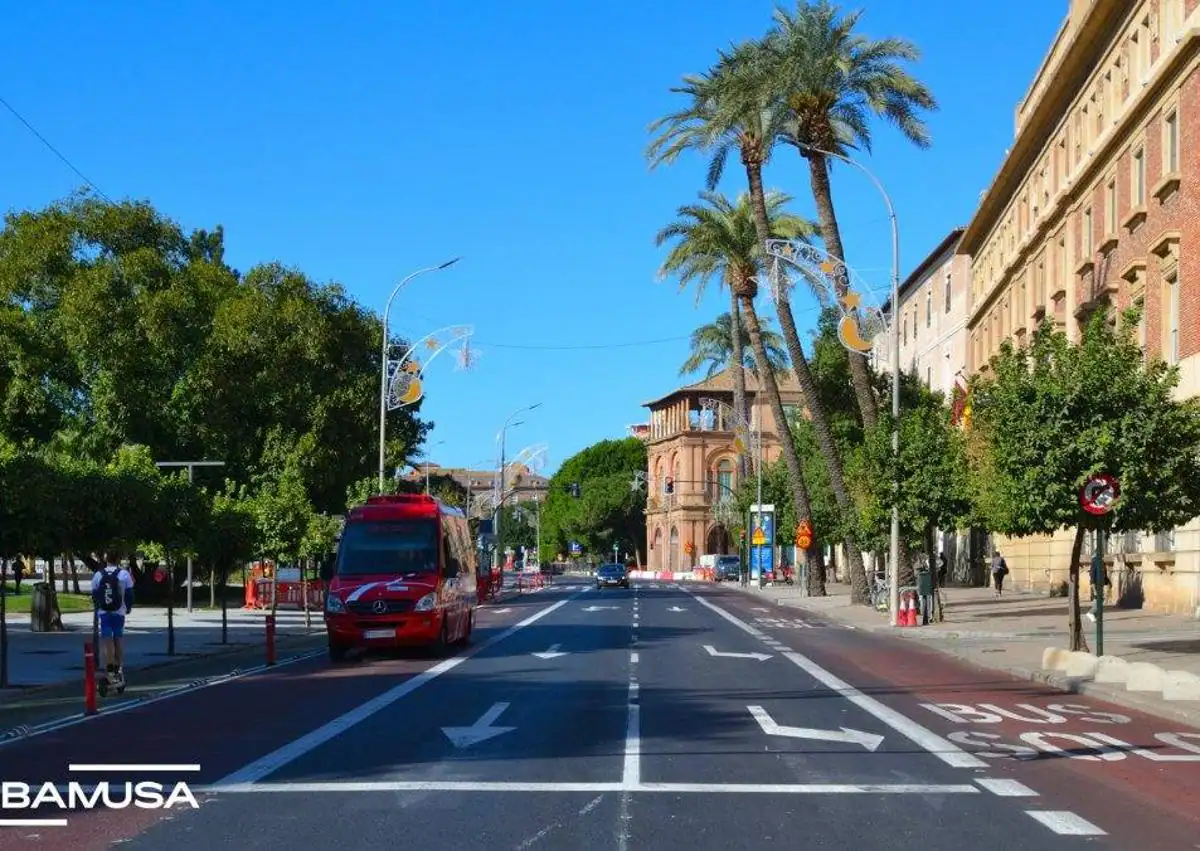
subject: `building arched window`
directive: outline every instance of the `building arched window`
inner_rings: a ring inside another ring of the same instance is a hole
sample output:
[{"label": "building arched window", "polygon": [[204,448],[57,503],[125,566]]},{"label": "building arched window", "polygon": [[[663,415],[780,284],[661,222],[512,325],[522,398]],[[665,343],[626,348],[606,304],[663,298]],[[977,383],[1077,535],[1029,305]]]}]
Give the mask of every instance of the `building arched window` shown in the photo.
[{"label": "building arched window", "polygon": [[717,489],[716,500],[719,502],[725,502],[733,500],[733,463],[728,459],[721,459],[717,466]]}]

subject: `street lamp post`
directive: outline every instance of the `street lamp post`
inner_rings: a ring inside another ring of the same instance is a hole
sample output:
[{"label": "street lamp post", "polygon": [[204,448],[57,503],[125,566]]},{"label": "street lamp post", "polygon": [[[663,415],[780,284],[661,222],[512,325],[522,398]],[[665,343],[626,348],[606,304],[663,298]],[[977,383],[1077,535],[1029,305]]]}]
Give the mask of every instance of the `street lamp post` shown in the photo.
[{"label": "street lamp post", "polygon": [[[215,467],[224,466],[226,462],[218,461],[173,461],[169,462],[156,462],[156,467],[162,468],[175,467],[187,468],[189,484],[194,484],[194,468],[198,466]],[[186,580],[186,608],[189,613],[193,611],[193,560],[191,554],[187,555]],[[210,604],[215,593],[215,583],[210,588]],[[173,586],[169,591],[169,595],[173,595]]]},{"label": "street lamp post", "polygon": [[[900,371],[899,305],[899,240],[897,219],[892,201],[882,184],[873,173],[860,163],[845,156],[804,144],[799,146],[825,156],[835,158],[856,168],[865,174],[880,192],[887,207],[892,235],[891,334],[893,368],[892,383],[892,409],[893,425],[891,439],[893,458],[899,459]],[[895,627],[898,622],[899,590],[899,556],[900,524],[898,502],[900,485],[899,478],[899,466],[897,462],[896,469],[896,478],[893,484],[895,490],[891,515],[889,585],[890,623]]]},{"label": "street lamp post", "polygon": [[494,563],[497,568],[502,566],[501,539],[501,508],[504,496],[505,470],[506,459],[505,454],[505,435],[507,428],[521,424],[521,422],[514,423],[513,419],[522,414],[535,410],[541,406],[542,401],[516,411],[508,417],[499,433],[497,438],[500,443],[499,485],[493,521],[493,531],[495,538]]},{"label": "street lamp post", "polygon": [[385,305],[382,322],[381,361],[381,385],[380,396],[379,429],[378,486],[380,494],[384,489],[384,473],[385,461],[387,398],[387,375],[389,340],[388,333],[388,319],[391,305],[398,292],[411,281],[422,274],[443,270],[462,259],[457,257],[437,266],[424,268],[410,274],[394,287]]}]

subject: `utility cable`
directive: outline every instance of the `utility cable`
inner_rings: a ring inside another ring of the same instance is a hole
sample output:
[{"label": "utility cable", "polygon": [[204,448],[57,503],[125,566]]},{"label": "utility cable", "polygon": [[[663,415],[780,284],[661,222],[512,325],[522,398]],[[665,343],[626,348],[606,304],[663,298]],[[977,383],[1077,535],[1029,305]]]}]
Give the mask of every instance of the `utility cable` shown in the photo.
[{"label": "utility cable", "polygon": [[0,103],[19,120],[22,124],[69,168],[104,199],[111,204],[116,204],[102,190],[39,132],[26,118],[1,96]]}]

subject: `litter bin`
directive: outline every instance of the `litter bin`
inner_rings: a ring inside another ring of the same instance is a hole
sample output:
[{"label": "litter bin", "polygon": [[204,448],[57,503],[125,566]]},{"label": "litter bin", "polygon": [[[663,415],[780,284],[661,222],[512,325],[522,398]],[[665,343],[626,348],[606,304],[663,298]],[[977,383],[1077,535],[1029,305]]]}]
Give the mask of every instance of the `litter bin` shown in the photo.
[{"label": "litter bin", "polygon": [[61,621],[57,609],[55,592],[50,583],[45,581],[39,581],[32,584],[31,591],[30,627],[32,632],[48,632],[61,630]]}]

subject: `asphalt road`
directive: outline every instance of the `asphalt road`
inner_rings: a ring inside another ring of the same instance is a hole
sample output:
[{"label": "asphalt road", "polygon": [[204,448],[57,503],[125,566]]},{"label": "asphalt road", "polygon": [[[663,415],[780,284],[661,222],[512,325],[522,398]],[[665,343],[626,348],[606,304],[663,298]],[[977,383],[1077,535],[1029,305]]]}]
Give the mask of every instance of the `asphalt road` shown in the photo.
[{"label": "asphalt road", "polygon": [[[727,587],[643,583],[628,592],[561,581],[553,588],[480,611],[472,647],[450,658],[370,658],[335,666],[320,658],[0,747],[5,782],[187,781],[200,807],[67,812],[68,826],[0,828],[0,847],[142,849],[448,847],[458,849],[891,849],[1181,849],[1200,847],[1200,734],[1084,698],[1033,687],[962,665],[898,639],[870,635],[767,604]],[[176,764],[162,774],[111,768],[113,764]],[[34,813],[7,810],[6,817],[61,817],[44,806]],[[77,763],[100,764],[96,772],[69,771]]]}]

